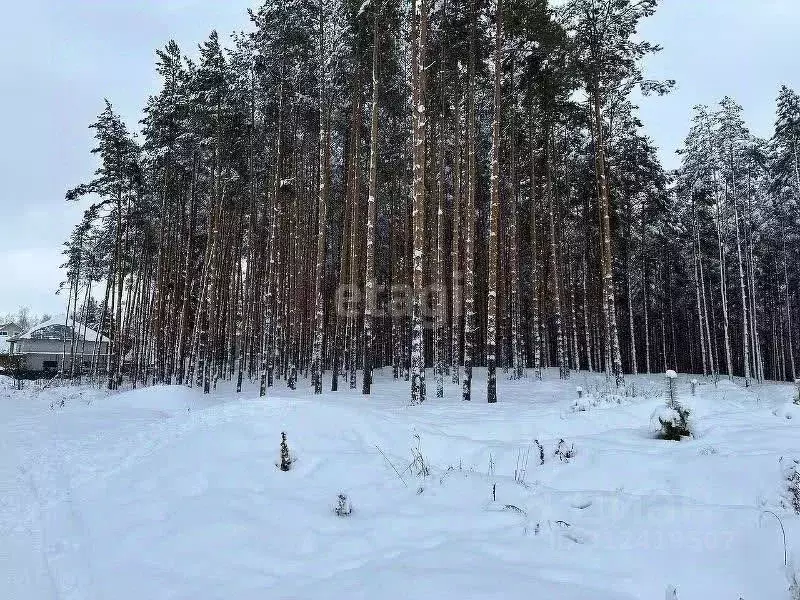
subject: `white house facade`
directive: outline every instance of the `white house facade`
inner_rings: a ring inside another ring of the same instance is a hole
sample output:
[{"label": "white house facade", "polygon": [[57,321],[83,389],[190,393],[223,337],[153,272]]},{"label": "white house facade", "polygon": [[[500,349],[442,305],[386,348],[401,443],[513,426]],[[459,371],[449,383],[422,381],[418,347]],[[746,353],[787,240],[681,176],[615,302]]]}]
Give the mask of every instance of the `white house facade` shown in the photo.
[{"label": "white house facade", "polygon": [[22,333],[23,329],[14,323],[6,323],[4,324],[0,324],[0,354],[9,354],[11,347],[9,340],[14,338]]}]

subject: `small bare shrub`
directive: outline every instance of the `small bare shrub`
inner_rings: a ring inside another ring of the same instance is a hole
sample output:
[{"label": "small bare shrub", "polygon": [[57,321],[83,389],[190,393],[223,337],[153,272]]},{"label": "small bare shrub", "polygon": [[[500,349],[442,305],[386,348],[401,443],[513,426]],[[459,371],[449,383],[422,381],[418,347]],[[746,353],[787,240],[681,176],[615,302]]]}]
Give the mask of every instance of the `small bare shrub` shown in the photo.
[{"label": "small bare shrub", "polygon": [[340,517],[346,517],[352,514],[353,509],[350,501],[347,495],[343,493],[340,493],[337,498],[337,503],[334,509],[335,514]]},{"label": "small bare shrub", "polygon": [[415,438],[417,442],[416,446],[412,450],[412,463],[408,466],[417,477],[426,477],[430,475],[430,464],[421,451],[420,444],[420,436],[416,433]]},{"label": "small bare shrub", "polygon": [[514,471],[514,481],[519,484],[524,486],[526,485],[525,481],[527,472],[528,461],[530,453],[531,447],[530,444],[523,453],[522,449],[518,451],[516,467]]},{"label": "small bare shrub", "polygon": [[559,458],[560,461],[568,463],[575,455],[574,444],[573,444],[568,447],[564,439],[560,439],[555,451],[554,456]]},{"label": "small bare shrub", "polygon": [[788,592],[790,600],[800,600],[800,570],[799,572],[792,563],[786,565],[786,574],[789,584]]},{"label": "small bare shrub", "polygon": [[539,441],[538,439],[534,440],[534,441],[537,446],[539,451],[539,455],[540,465],[544,465],[545,461],[545,456],[544,449],[542,445]]},{"label": "small bare shrub", "polygon": [[285,472],[290,470],[293,460],[290,454],[286,438],[286,433],[281,431],[280,457],[280,461],[279,466],[280,470]]},{"label": "small bare shrub", "polygon": [[785,481],[785,490],[782,502],[784,508],[792,510],[795,514],[800,515],[800,460],[796,459],[792,459],[784,465],[782,459],[783,474]]}]

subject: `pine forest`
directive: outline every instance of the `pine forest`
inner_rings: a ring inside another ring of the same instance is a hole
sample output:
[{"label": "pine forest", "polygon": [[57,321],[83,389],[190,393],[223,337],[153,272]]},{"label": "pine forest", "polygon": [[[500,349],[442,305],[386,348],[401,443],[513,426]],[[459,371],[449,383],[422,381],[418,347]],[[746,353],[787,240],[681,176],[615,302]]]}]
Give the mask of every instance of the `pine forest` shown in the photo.
[{"label": "pine forest", "polygon": [[[92,378],[109,388],[178,383],[211,391],[222,381],[257,386],[263,397],[275,386],[306,387],[316,393],[346,388],[370,394],[377,369],[408,382],[409,402],[416,405],[457,389],[465,401],[498,402],[497,377],[540,379],[543,368],[556,367],[562,379],[579,370],[601,372],[619,387],[627,375],[674,370],[753,382],[795,379],[800,313],[800,95],[776,82],[775,130],[768,140],[752,135],[736,100],[728,97],[687,114],[678,170],[665,169],[641,122],[637,102],[657,103],[677,82],[648,79],[643,62],[661,47],[639,36],[639,25],[657,10],[657,0],[364,0],[269,0],[241,17],[243,30],[225,38],[213,31],[197,48],[181,49],[172,41],[155,53],[160,89],[145,101],[139,122],[125,122],[108,99],[92,127],[98,167],[94,177],[65,193],[86,210],[64,247],[66,277],[61,289],[71,318],[111,338],[109,354],[88,356],[76,341],[64,345],[74,377]],[[472,385],[474,367],[487,368],[487,387]]]}]

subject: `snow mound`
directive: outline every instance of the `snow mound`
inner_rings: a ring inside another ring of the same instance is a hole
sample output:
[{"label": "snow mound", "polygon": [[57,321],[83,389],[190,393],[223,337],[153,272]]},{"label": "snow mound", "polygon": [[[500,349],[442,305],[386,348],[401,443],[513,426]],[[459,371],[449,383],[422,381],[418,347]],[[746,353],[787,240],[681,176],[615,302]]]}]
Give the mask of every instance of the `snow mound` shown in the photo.
[{"label": "snow mound", "polygon": [[132,390],[108,397],[105,404],[110,407],[154,411],[169,416],[207,408],[218,404],[222,401],[215,396],[202,394],[201,390],[176,385],[172,386],[162,385]]},{"label": "snow mound", "polygon": [[574,401],[571,407],[572,412],[586,412],[594,408],[615,407],[623,403],[624,398],[618,395],[609,395],[602,397],[597,397],[592,395],[588,395],[584,393],[583,396]]},{"label": "snow mound", "polygon": [[725,378],[722,378],[715,384],[716,390],[736,391],[741,389],[741,386],[730,380]]},{"label": "snow mound", "polygon": [[800,421],[800,406],[790,401],[773,410],[773,415],[789,420],[795,420]]}]

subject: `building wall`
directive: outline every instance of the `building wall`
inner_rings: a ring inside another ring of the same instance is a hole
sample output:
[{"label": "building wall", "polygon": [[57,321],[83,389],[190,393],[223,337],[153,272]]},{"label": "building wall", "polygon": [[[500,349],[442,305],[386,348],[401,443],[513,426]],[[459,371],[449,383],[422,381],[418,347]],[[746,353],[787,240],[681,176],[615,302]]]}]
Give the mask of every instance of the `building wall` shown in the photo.
[{"label": "building wall", "polygon": [[7,327],[0,327],[0,334],[6,334],[4,335],[0,335],[0,354],[5,354],[9,353],[10,349],[10,345],[7,339],[14,337],[22,332],[20,328],[16,326],[11,326]]},{"label": "building wall", "polygon": [[[57,370],[62,368],[63,350],[63,342],[56,340],[27,340],[18,340],[15,349],[15,354],[25,356],[24,369],[28,371],[36,371]],[[83,352],[84,368],[89,366],[97,349],[97,342],[86,342],[85,347],[79,345],[75,360],[80,360],[81,352]],[[100,343],[99,354],[102,356],[108,353],[108,342]],[[68,343],[65,369],[71,368]],[[106,361],[100,360],[99,368],[103,369]]]},{"label": "building wall", "polygon": [[[63,353],[64,347],[64,342],[59,340],[54,340],[44,339],[40,340],[36,339],[19,339],[16,344],[15,349],[15,353],[20,354],[36,352]],[[68,354],[70,349],[70,343],[68,339],[66,346]],[[87,348],[90,344],[87,341]]]}]

